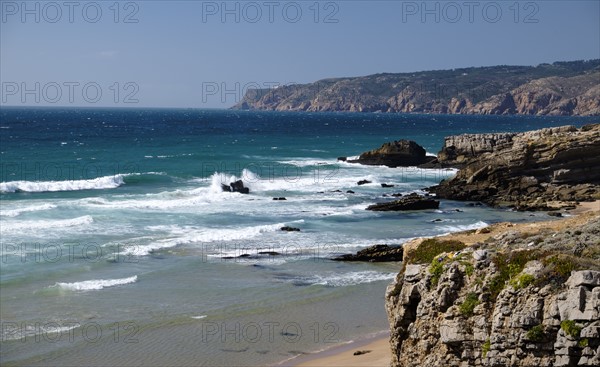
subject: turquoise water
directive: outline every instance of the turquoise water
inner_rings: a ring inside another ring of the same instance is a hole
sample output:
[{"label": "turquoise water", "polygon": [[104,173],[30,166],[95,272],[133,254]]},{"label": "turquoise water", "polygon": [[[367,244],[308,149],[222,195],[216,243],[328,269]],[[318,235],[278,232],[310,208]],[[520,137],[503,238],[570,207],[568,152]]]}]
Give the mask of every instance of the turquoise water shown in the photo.
[{"label": "turquoise water", "polygon": [[[461,133],[529,130],[543,127],[597,122],[598,118],[397,115],[386,114],[238,112],[221,110],[5,108],[0,112],[0,238],[2,254],[0,273],[1,364],[5,365],[257,365],[272,364],[387,329],[383,301],[385,287],[399,270],[399,264],[352,264],[329,261],[330,257],[378,243],[400,244],[409,239],[474,228],[502,220],[525,221],[547,219],[544,213],[518,213],[443,200],[438,211],[377,213],[364,210],[369,204],[384,200],[383,194],[416,192],[452,175],[454,171],[358,166],[336,161],[337,156],[354,156],[394,139],[414,139],[432,153],[439,151],[444,136]],[[241,178],[251,190],[249,195],[222,192],[219,185]],[[286,224],[302,231],[285,233],[278,229]],[[357,186],[361,179],[371,180],[372,184]],[[381,188],[381,183],[395,184],[394,188]],[[287,197],[286,201],[273,201],[272,197]]]}]

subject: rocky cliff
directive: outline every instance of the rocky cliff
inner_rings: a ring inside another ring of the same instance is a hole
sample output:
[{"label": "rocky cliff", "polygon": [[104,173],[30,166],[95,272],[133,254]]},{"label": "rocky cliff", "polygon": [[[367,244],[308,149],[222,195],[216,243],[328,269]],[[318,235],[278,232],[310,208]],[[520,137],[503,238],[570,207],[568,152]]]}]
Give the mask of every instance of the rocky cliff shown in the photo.
[{"label": "rocky cliff", "polygon": [[324,79],[314,83],[288,85],[273,89],[250,89],[242,100],[232,108],[286,111],[335,111],[476,114],[579,115],[600,115],[600,60],[540,64],[536,67],[514,66],[503,66],[432,71],[394,74],[390,73],[351,78]]},{"label": "rocky cliff", "polygon": [[547,230],[532,232],[509,230],[467,247],[457,240],[417,239],[405,245],[404,268],[386,291],[386,306],[391,330],[392,366],[579,366],[600,366],[600,218],[596,212],[589,222],[557,231]]},{"label": "rocky cliff", "polygon": [[429,189],[441,198],[480,201],[493,205],[509,205],[524,209],[545,209],[548,202],[567,201],[588,201],[600,198],[600,124],[585,126],[579,129],[572,126],[545,129],[521,133],[481,134],[470,134],[447,137],[444,146],[438,155],[438,165],[461,168],[455,177]]}]

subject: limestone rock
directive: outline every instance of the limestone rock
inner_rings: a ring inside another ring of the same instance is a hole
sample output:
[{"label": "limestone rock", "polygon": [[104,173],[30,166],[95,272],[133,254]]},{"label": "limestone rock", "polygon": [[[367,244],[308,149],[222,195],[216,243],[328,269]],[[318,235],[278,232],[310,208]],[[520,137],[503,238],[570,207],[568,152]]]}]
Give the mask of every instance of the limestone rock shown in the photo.
[{"label": "limestone rock", "polygon": [[[471,253],[465,250],[459,253],[434,255],[442,260],[438,266],[428,265],[406,264],[404,270],[386,290],[386,310],[390,324],[390,341],[392,349],[392,367],[434,366],[510,366],[515,367],[600,366],[600,285],[597,278],[600,273],[600,260],[586,260],[591,269],[572,272],[569,278],[553,282],[553,271],[545,257],[564,250],[562,257],[569,253],[562,243],[573,243],[577,239],[589,238],[595,249],[599,249],[600,244],[595,236],[600,232],[600,218],[595,218],[590,223],[558,232],[541,241],[541,250],[532,250],[527,246],[528,238],[522,239],[520,234],[499,235],[479,245],[481,247]],[[517,274],[507,275],[511,268],[507,262],[511,253],[518,259],[526,255],[523,251],[537,251],[541,259],[532,259],[521,265]],[[417,239],[405,244],[405,252],[416,250],[423,240]],[[512,281],[519,279],[534,279],[519,286],[513,286]],[[500,252],[504,254],[502,260],[507,268],[501,270],[497,262]],[[492,287],[497,287],[497,295],[492,294]]]},{"label": "limestone rock", "polygon": [[429,189],[440,198],[484,202],[492,206],[509,205],[521,210],[550,210],[546,203],[552,201],[559,202],[588,201],[600,199],[600,123],[576,129],[572,126],[549,128],[521,133],[489,134],[470,134],[447,137],[443,148],[438,154],[438,161],[441,166],[448,166],[461,168],[454,178],[444,181],[439,185]]}]

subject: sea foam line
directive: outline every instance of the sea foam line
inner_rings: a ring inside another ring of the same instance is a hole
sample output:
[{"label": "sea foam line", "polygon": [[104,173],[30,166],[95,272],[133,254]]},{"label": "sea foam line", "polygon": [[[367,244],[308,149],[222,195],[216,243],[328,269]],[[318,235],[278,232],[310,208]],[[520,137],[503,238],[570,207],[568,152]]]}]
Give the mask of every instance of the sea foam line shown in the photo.
[{"label": "sea foam line", "polygon": [[65,283],[58,282],[52,287],[57,287],[68,290],[77,291],[96,290],[100,290],[104,288],[127,284],[134,283],[137,281],[137,275],[132,277],[117,279],[111,279],[105,280],[105,279],[82,281],[83,282]]},{"label": "sea foam line", "polygon": [[40,220],[18,221],[15,222],[11,221],[4,221],[0,228],[0,232],[10,232],[30,230],[49,229],[80,226],[93,223],[93,217],[89,215],[69,219],[55,220]]},{"label": "sea foam line", "polygon": [[23,192],[46,192],[69,191],[73,191],[97,189],[109,189],[116,188],[124,184],[124,174],[117,174],[119,175],[99,177],[94,179],[84,180],[50,181],[13,181],[0,183],[0,192],[6,193]]},{"label": "sea foam line", "polygon": [[359,271],[357,272],[350,272],[342,274],[317,275],[313,276],[296,278],[289,280],[293,283],[301,285],[321,285],[333,287],[341,287],[361,284],[384,280],[393,280],[397,274],[395,273],[385,273],[373,271]]},{"label": "sea foam line", "polygon": [[13,217],[19,216],[23,213],[30,212],[40,211],[53,209],[57,207],[56,205],[46,203],[46,204],[33,205],[31,206],[16,209],[8,210],[0,210],[0,216]]}]

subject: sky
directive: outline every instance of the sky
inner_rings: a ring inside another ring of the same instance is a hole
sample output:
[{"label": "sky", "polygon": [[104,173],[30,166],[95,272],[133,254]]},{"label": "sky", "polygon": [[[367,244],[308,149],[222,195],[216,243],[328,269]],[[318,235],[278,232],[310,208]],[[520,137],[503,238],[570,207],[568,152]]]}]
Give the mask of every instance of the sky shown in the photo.
[{"label": "sky", "polygon": [[248,88],[313,82],[324,78],[358,76],[387,72],[408,72],[476,66],[511,65],[533,65],[552,62],[600,58],[600,0],[570,1],[467,1],[181,1],[12,1],[0,0],[0,74],[2,106],[61,106],[227,108],[239,102]]}]

